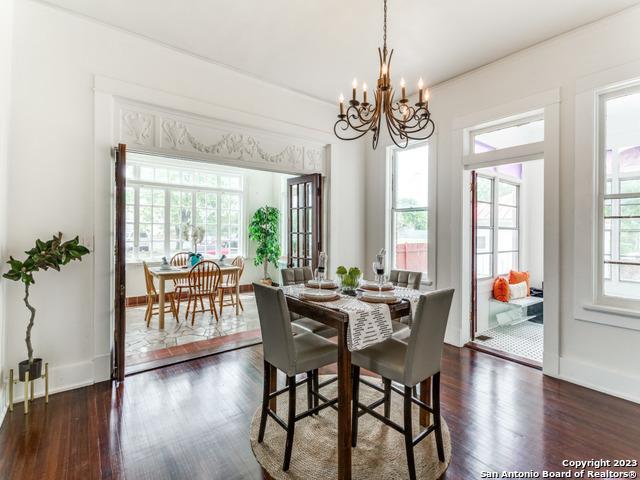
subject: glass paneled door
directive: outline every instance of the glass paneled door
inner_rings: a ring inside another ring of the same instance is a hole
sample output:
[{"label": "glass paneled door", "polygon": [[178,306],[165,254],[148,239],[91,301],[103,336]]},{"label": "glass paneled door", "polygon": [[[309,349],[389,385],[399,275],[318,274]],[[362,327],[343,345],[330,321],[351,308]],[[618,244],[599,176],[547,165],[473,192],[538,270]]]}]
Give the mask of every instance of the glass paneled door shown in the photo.
[{"label": "glass paneled door", "polygon": [[307,266],[315,269],[317,265],[318,255],[322,245],[322,178],[320,174],[313,174],[287,179],[287,267],[300,267]]}]

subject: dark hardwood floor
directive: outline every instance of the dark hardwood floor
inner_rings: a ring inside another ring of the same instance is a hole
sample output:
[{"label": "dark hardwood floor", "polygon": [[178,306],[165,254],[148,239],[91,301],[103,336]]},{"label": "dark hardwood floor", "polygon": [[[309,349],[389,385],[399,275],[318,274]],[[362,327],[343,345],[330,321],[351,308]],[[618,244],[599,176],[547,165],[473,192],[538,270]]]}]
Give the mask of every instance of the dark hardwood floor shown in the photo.
[{"label": "dark hardwood floor", "polygon": [[[117,390],[108,382],[51,396],[47,407],[38,399],[27,417],[20,406],[6,416],[0,432],[0,479],[258,479],[263,477],[252,455],[248,439],[249,422],[261,398],[262,365],[261,346],[255,346],[128,377]],[[445,347],[442,374],[442,408],[451,432],[453,455],[446,479],[477,479],[483,470],[562,470],[561,461],[565,459],[640,459],[640,405],[635,404],[543,376],[539,371],[471,350]]]}]

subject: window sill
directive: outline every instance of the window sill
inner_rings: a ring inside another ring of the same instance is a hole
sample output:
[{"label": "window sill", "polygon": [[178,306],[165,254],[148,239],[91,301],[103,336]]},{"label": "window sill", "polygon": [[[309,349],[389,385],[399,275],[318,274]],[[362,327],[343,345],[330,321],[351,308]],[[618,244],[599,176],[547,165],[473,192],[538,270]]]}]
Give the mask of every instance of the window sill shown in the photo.
[{"label": "window sill", "polygon": [[582,307],[583,314],[578,317],[578,320],[599,324],[640,331],[640,311],[636,310],[605,305],[589,304],[583,304]]}]

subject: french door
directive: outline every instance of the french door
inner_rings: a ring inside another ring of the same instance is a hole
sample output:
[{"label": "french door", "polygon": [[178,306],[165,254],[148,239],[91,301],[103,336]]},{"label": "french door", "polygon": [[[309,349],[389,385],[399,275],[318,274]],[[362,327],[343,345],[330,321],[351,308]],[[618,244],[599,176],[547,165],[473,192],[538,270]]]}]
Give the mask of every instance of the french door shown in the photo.
[{"label": "french door", "polygon": [[125,314],[126,287],[125,278],[126,267],[125,232],[125,221],[126,209],[125,205],[126,169],[126,145],[120,143],[115,150],[115,190],[114,194],[115,200],[114,205],[115,209],[114,214],[115,223],[114,228],[115,235],[114,256],[115,281],[114,296],[114,339],[112,355],[112,378],[118,381],[123,381],[125,374],[125,331],[126,327]]},{"label": "french door", "polygon": [[320,174],[311,174],[287,179],[287,267],[300,267],[307,266],[313,269],[317,268],[318,254],[322,247],[322,178]]}]

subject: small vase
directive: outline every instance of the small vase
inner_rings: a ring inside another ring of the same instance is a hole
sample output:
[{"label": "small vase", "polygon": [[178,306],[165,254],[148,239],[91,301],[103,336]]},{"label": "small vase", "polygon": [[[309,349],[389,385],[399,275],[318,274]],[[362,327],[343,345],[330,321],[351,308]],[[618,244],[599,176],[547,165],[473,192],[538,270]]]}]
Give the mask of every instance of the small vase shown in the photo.
[{"label": "small vase", "polygon": [[29,381],[34,380],[40,378],[42,373],[42,366],[43,362],[41,358],[34,358],[32,363],[30,365],[28,359],[24,360],[19,363],[19,377],[20,381],[25,381],[25,375],[28,370],[29,374]]}]

